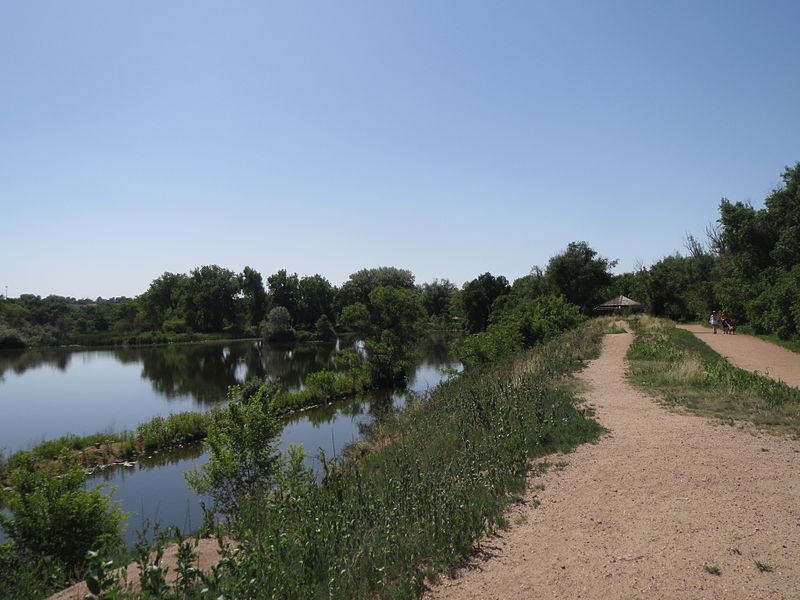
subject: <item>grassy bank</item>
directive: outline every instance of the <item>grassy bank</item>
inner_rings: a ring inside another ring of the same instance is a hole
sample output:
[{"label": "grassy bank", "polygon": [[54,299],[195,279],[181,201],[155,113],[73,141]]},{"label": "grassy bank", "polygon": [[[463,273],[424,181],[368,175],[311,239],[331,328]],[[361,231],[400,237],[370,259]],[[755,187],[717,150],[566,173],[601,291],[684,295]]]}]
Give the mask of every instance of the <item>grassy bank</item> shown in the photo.
[{"label": "grassy bank", "polygon": [[233,520],[229,534],[240,542],[209,576],[177,593],[175,597],[192,599],[203,588],[209,597],[276,598],[415,598],[437,573],[459,564],[483,535],[505,525],[504,510],[524,489],[533,459],[554,451],[566,451],[578,444],[596,439],[603,431],[567,390],[570,374],[583,366],[586,359],[597,355],[604,323],[596,321],[533,350],[488,366],[473,369],[439,386],[428,398],[412,403],[401,414],[389,413],[375,424],[366,450],[357,461],[327,462],[324,483],[317,486],[308,472],[287,466],[277,477],[279,487],[268,496],[246,504]]},{"label": "grassy bank", "polygon": [[698,414],[719,418],[731,423],[747,422],[772,431],[800,436],[800,391],[783,383],[734,367],[689,331],[677,329],[671,321],[649,317],[639,317],[630,321],[636,333],[636,339],[629,350],[631,381],[645,390],[655,394],[667,405],[684,407]]}]

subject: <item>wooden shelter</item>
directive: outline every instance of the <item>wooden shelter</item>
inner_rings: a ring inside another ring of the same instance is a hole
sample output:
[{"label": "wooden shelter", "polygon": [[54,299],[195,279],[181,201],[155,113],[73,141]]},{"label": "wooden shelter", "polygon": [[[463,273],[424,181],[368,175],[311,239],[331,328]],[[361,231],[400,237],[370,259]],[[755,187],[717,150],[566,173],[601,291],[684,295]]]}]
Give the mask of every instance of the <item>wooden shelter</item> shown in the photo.
[{"label": "wooden shelter", "polygon": [[642,304],[622,295],[620,295],[609,300],[595,307],[594,311],[601,312],[617,313],[626,312],[640,312],[644,310],[644,306]]}]

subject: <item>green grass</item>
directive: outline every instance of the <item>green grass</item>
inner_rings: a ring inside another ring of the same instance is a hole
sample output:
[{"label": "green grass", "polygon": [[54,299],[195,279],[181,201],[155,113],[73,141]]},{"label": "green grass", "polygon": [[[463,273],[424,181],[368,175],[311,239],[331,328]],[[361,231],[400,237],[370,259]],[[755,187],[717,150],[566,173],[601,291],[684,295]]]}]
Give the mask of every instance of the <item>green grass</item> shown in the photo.
[{"label": "green grass", "polygon": [[630,320],[636,331],[636,339],[629,349],[630,377],[634,384],[657,395],[668,405],[685,407],[696,413],[722,419],[732,423],[746,421],[778,433],[800,434],[800,390],[769,378],[734,367],[690,332],[677,328],[669,321],[647,317],[641,317]]},{"label": "green grass", "polygon": [[767,564],[763,563],[759,561],[755,561],[755,565],[758,570],[762,572],[771,572],[773,571],[773,567]]},{"label": "green grass", "polygon": [[710,574],[717,576],[721,576],[721,571],[719,567],[711,565],[704,565],[704,570]]}]

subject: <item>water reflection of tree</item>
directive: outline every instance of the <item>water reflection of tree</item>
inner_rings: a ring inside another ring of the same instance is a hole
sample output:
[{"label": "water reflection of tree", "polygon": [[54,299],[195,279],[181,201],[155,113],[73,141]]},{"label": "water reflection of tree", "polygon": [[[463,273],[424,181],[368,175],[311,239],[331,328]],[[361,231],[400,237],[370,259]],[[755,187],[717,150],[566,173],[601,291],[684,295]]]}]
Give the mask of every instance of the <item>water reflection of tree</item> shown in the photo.
[{"label": "water reflection of tree", "polygon": [[29,370],[46,366],[54,367],[62,371],[66,369],[70,362],[72,353],[68,350],[46,349],[26,350],[0,350],[0,381],[7,371],[12,371],[18,375],[22,374]]},{"label": "water reflection of tree", "polygon": [[191,396],[200,404],[217,403],[225,398],[228,387],[255,377],[262,379],[266,376],[277,380],[284,389],[295,390],[301,387],[304,378],[308,373],[333,366],[334,345],[330,344],[318,344],[302,346],[285,345],[281,346],[269,345],[258,342],[234,342],[223,344],[201,344],[116,350],[117,359],[124,363],[133,362],[142,363],[142,377],[150,380],[155,391],[168,398]]},{"label": "water reflection of tree", "polygon": [[452,356],[450,352],[453,342],[457,336],[448,332],[435,332],[421,339],[420,346],[420,354],[424,361],[433,366],[440,367],[450,366],[452,362]]}]

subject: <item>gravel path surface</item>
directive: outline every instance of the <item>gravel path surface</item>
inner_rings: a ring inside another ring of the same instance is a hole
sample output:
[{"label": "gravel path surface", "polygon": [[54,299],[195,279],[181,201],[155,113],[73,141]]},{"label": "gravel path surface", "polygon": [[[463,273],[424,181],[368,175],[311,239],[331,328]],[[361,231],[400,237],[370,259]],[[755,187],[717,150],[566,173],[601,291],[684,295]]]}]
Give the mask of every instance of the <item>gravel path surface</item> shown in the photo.
[{"label": "gravel path surface", "polygon": [[739,334],[729,335],[720,333],[714,334],[710,328],[696,325],[678,326],[690,331],[737,367],[750,371],[759,372],[794,387],[800,387],[800,355],[781,347],[752,336]]},{"label": "gravel path surface", "polygon": [[[589,388],[583,397],[596,408],[599,421],[612,432],[595,445],[585,445],[563,458],[569,465],[534,479],[523,503],[513,508],[509,517],[511,528],[484,541],[481,551],[455,579],[445,578],[424,596],[428,599],[605,599],[800,599],[800,441],[768,436],[758,436],[727,426],[714,425],[705,418],[669,412],[625,382],[625,356],[632,334],[606,335],[601,356],[580,375]],[[746,336],[731,336],[730,344],[741,344]],[[719,568],[719,576],[708,572],[705,566]],[[772,568],[762,572],[755,562]]]}]

